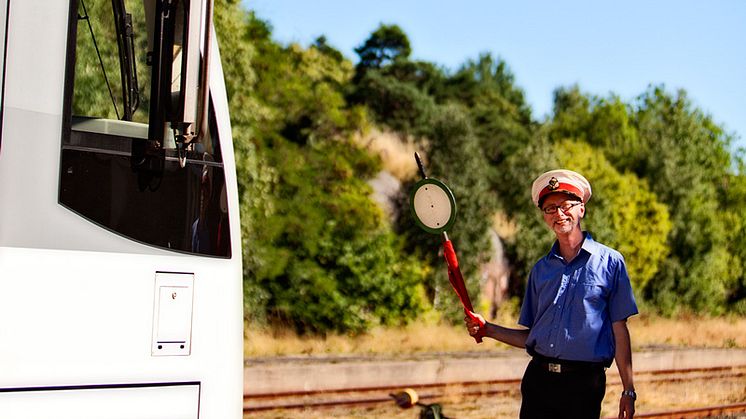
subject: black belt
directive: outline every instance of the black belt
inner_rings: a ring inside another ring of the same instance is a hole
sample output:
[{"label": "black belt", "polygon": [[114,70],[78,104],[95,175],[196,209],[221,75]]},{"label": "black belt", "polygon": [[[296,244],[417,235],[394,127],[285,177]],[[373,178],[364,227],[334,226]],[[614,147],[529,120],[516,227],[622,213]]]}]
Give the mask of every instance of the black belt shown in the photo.
[{"label": "black belt", "polygon": [[606,364],[602,362],[571,361],[539,356],[534,356],[531,362],[539,366],[542,370],[556,373],[560,373],[584,371],[602,370],[606,368]]}]

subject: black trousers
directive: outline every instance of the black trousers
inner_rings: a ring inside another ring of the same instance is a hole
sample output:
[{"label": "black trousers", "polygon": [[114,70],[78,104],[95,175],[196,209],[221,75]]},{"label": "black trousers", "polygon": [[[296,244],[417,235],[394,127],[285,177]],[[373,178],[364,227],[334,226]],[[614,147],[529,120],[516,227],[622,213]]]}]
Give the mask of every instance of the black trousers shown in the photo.
[{"label": "black trousers", "polygon": [[580,419],[588,418],[599,419],[601,411],[601,403],[605,394],[606,375],[603,366],[588,368],[577,368],[567,372],[553,372],[548,369],[545,364],[532,360],[527,367],[521,384],[522,402],[520,413],[520,419],[536,419],[557,418]]}]

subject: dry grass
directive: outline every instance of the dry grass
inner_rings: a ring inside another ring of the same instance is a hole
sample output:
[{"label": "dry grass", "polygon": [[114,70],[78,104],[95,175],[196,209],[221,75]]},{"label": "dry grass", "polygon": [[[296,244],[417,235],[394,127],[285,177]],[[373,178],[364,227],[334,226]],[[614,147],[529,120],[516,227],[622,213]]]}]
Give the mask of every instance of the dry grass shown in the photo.
[{"label": "dry grass", "polygon": [[[443,324],[430,320],[423,320],[408,326],[396,328],[378,328],[360,336],[329,335],[325,338],[320,337],[298,336],[289,332],[246,327],[245,356],[250,357],[293,355],[367,354],[391,355],[430,352],[485,351],[499,351],[507,346],[487,340],[483,345],[475,345],[463,327]],[[740,317],[711,318],[695,317],[671,319],[649,316],[637,316],[630,319],[629,324],[633,345],[637,349],[654,346],[727,348],[746,348],[746,318]],[[501,311],[498,322],[511,327],[516,324],[515,316]]]},{"label": "dry grass", "polygon": [[[245,357],[293,355],[366,354],[400,354],[430,352],[475,350],[474,342],[462,328],[445,325],[423,323],[397,328],[377,328],[362,336],[329,335],[325,338],[298,336],[292,333],[277,332],[273,333],[263,330],[248,328],[246,332]],[[489,345],[479,345],[481,350]]]},{"label": "dry grass", "polygon": [[501,239],[509,241],[515,239],[514,238],[517,233],[518,226],[515,220],[510,219],[504,212],[500,211],[494,214],[492,218],[492,228],[497,232]]},{"label": "dry grass", "polygon": [[416,176],[418,169],[414,157],[415,147],[414,142],[410,139],[403,139],[397,134],[390,132],[371,129],[369,132],[356,138],[356,142],[363,146],[375,154],[379,155],[382,161],[384,169],[398,179],[402,181],[410,179]]},{"label": "dry grass", "polygon": [[632,318],[629,323],[633,342],[636,347],[655,346],[659,345],[685,347],[732,348],[746,348],[746,317],[707,317],[685,316],[678,318],[663,318],[643,315]]}]

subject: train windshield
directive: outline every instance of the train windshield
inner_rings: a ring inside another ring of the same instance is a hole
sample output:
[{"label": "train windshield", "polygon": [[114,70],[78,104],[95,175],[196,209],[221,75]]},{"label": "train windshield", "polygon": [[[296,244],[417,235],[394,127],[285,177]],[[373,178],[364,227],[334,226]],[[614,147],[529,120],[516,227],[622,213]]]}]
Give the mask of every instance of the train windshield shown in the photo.
[{"label": "train windshield", "polygon": [[139,242],[176,251],[222,257],[231,257],[225,178],[217,121],[206,90],[206,68],[199,52],[205,35],[206,0],[187,2],[162,2],[154,0],[119,0],[109,1],[73,0],[69,34],[65,119],[62,135],[59,200],[62,205],[102,227]]}]

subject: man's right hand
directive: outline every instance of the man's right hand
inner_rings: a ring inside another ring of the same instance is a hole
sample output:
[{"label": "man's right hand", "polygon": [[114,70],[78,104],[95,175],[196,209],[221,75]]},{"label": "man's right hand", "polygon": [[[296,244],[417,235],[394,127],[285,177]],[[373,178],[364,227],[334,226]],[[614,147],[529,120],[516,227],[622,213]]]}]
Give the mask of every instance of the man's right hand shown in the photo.
[{"label": "man's right hand", "polygon": [[469,312],[471,316],[467,315],[464,319],[468,333],[472,336],[476,336],[480,330],[486,323],[485,319],[479,314],[473,312]]}]

